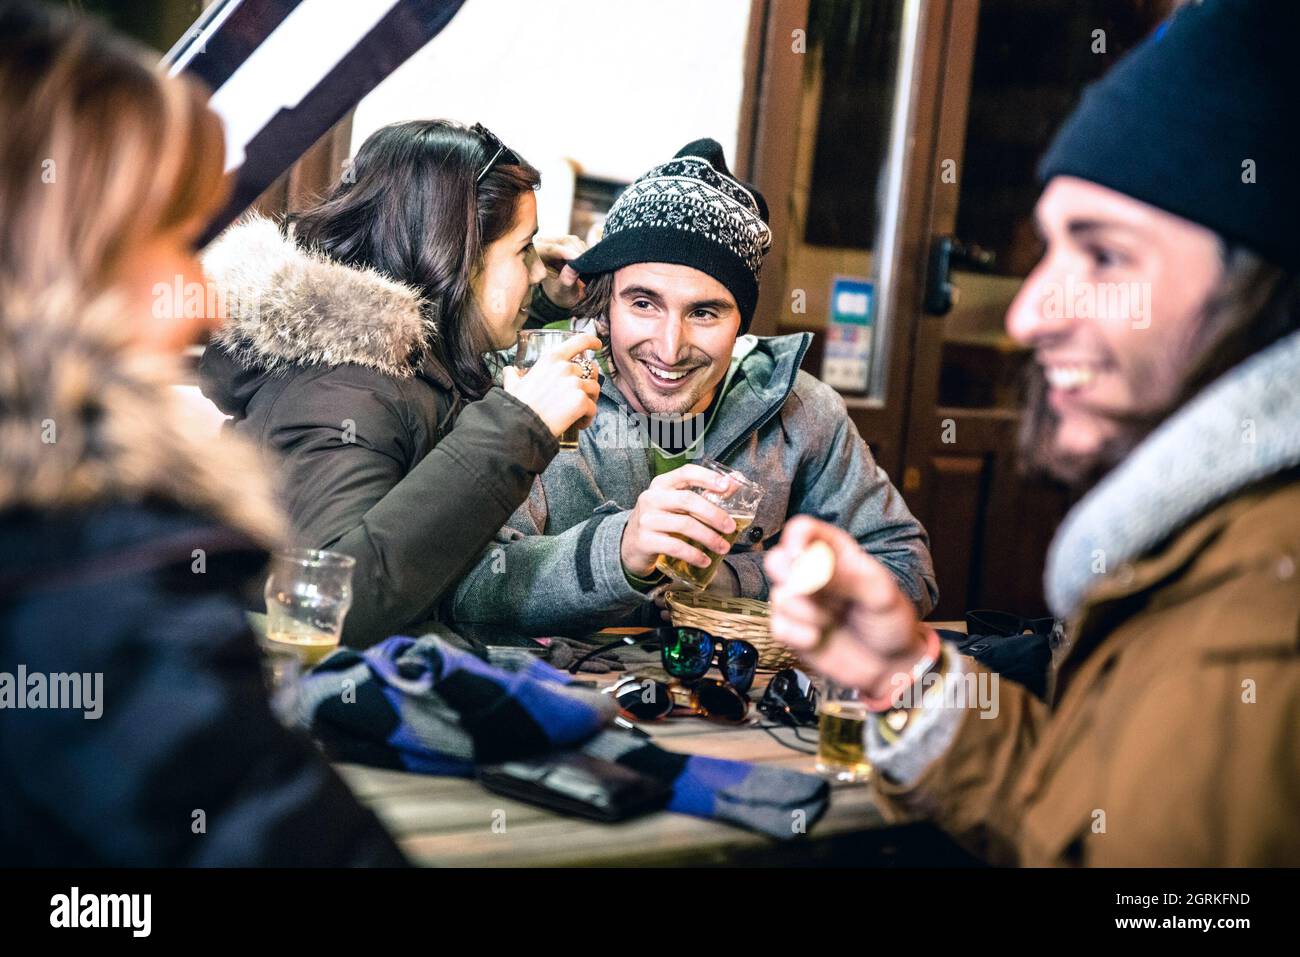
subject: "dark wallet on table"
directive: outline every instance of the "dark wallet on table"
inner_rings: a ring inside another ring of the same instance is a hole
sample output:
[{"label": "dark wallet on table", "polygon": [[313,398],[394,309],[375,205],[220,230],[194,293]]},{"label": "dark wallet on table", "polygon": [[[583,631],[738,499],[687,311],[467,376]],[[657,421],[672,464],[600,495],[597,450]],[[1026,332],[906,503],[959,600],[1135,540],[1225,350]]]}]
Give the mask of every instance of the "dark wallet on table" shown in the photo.
[{"label": "dark wallet on table", "polygon": [[670,787],[661,781],[613,762],[591,757],[576,751],[554,752],[538,759],[508,762],[479,768],[479,780],[491,792],[562,813],[605,822],[621,821],[664,807],[672,793]]}]

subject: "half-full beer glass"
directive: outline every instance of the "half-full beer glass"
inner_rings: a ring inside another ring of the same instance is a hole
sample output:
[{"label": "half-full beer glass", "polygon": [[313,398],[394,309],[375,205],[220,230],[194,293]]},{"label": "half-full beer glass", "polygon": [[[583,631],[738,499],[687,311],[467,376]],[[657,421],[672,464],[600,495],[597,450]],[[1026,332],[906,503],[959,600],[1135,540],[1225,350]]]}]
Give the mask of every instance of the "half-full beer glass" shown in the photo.
[{"label": "half-full beer glass", "polygon": [[285,549],[274,553],[264,592],[267,616],[263,647],[267,654],[273,687],[292,680],[295,674],[318,663],[338,646],[345,617],[352,600],[352,581],[355,559],[340,553],[307,549]]},{"label": "half-full beer glass", "polygon": [[[754,522],[758,504],[765,490],[736,470],[708,458],[701,458],[697,464],[727,478],[727,490],[721,493],[698,487],[691,489],[712,503],[724,509],[734,520],[736,527],[732,533],[722,537],[731,544]],[[703,568],[666,555],[660,555],[654,567],[671,578],[693,589],[702,590],[708,587],[720,566],[722,556],[698,543],[677,535],[703,551],[710,559],[710,564]]]},{"label": "half-full beer glass", "polygon": [[827,679],[819,679],[819,744],[816,765],[817,772],[838,781],[853,782],[867,780],[872,769],[865,756],[865,725],[870,713],[859,689],[839,685]]}]

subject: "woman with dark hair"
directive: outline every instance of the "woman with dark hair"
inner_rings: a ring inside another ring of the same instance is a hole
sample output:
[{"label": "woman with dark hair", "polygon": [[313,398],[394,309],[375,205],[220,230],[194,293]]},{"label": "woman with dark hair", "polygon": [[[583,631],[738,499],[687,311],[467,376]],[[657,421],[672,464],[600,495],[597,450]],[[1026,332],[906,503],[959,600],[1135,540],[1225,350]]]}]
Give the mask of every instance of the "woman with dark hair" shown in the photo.
[{"label": "woman with dark hair", "polygon": [[282,727],[268,705],[257,648],[243,611],[247,594],[261,584],[267,549],[280,543],[285,526],[251,445],[231,436],[196,437],[171,385],[180,374],[175,354],[207,324],[166,295],[175,280],[202,278],[192,250],[197,235],[227,200],[222,123],[205,105],[209,94],[194,82],[160,75],[152,56],[36,4],[4,2],[0,4],[0,358],[0,861],[9,866],[398,865],[403,858],[372,813],[363,809],[309,739]]},{"label": "woman with dark hair", "polygon": [[[202,389],[233,421],[233,427],[278,455],[284,500],[301,544],[347,553],[355,558],[354,602],[345,623],[344,642],[359,648],[437,617],[439,603],[484,551],[558,450],[557,437],[572,424],[590,422],[599,388],[594,363],[571,361],[600,342],[583,335],[521,377],[495,388],[487,355],[514,344],[536,284],[547,288],[537,299],[558,314],[578,299],[578,276],[562,261],[582,251],[576,239],[535,245],[537,171],[481,126],[469,129],[447,121],[415,121],[383,127],[365,141],[349,170],[322,203],[280,225],[259,217],[236,225],[210,247],[203,264],[225,294],[227,317],[199,367]],[[549,276],[546,258],[561,269]]]}]

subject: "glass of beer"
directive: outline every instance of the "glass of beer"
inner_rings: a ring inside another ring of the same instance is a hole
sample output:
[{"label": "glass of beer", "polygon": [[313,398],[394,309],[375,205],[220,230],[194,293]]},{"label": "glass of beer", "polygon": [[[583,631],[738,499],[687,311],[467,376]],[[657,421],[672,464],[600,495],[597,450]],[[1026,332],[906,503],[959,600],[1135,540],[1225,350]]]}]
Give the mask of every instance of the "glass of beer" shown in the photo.
[{"label": "glass of beer", "polygon": [[[522,376],[544,356],[559,347],[567,340],[582,333],[566,330],[544,329],[533,329],[519,331],[514,364]],[[568,427],[559,439],[560,450],[574,450],[578,449],[579,427],[575,424]],[[593,357],[588,353],[584,353],[583,357],[594,362]]]},{"label": "glass of beer", "polygon": [[273,691],[277,692],[293,682],[300,673],[318,663],[339,646],[344,619],[352,600],[352,581],[355,559],[341,553],[306,549],[288,549],[275,552],[264,591],[267,612],[266,631],[262,644]]},{"label": "glass of beer", "polygon": [[[724,510],[735,520],[736,528],[732,533],[722,537],[731,544],[754,522],[758,504],[765,490],[738,471],[706,457],[695,463],[727,478],[727,490],[721,493],[708,489],[697,487],[690,489]],[[722,561],[722,556],[698,543],[677,535],[703,551],[710,559],[710,564],[704,568],[661,554],[654,565],[657,569],[677,582],[696,590],[703,590],[711,583]]]},{"label": "glass of beer", "polygon": [[870,715],[859,690],[840,685],[822,678],[819,682],[819,742],[816,767],[818,773],[842,782],[864,781],[870,776],[871,765],[866,761],[864,735],[866,722]]}]

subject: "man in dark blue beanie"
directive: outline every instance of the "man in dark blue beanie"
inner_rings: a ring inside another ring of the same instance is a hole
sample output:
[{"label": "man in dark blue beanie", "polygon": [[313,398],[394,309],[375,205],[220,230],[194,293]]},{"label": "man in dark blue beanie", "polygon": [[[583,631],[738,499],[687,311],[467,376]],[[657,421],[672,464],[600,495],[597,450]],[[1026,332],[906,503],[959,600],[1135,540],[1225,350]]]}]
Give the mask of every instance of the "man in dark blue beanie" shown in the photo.
[{"label": "man in dark blue beanie", "polygon": [[[1293,126],[1300,103],[1291,52],[1300,33],[1300,4],[1290,0],[1206,0],[1189,4],[1088,92],[1041,163],[1045,187],[1036,216],[1047,249],[1007,315],[1007,330],[1035,354],[1025,441],[1029,462],[1087,490],[1055,535],[1044,576],[1048,604],[1068,628],[1052,664],[1047,704],[941,645],[878,566],[833,526],[796,517],[766,563],[773,586],[772,632],[825,674],[862,689],[879,715],[868,723],[866,744],[881,796],[900,814],[928,816],[990,861],[1034,865],[1300,865],[1300,751],[1295,742],[1300,689],[1300,264],[1290,232],[1300,213]],[[836,559],[830,580],[810,597],[792,574],[796,559],[814,540],[828,543]]]},{"label": "man in dark blue beanie", "polygon": [[1082,102],[1060,131],[1038,169],[1042,182],[1067,175],[1097,183],[1209,228],[1228,241],[1239,242],[1280,266],[1300,264],[1300,247],[1295,238],[1295,213],[1300,204],[1295,113],[1300,76],[1295,64],[1300,5],[1290,0],[1210,0],[1188,3],[1146,42],[1087,91]]},{"label": "man in dark blue beanie", "polygon": [[[768,593],[762,551],[777,539],[787,516],[801,511],[834,521],[866,552],[882,562],[921,615],[933,608],[938,595],[926,534],[870,453],[837,392],[800,369],[811,334],[762,337],[746,334],[757,299],[760,266],[772,240],[763,196],[731,175],[718,142],[701,138],[632,182],[609,211],[602,240],[571,264],[587,282],[576,322],[590,322],[605,343],[603,380],[595,421],[583,431],[578,452],[557,457],[541,476],[528,503],[513,516],[500,546],[490,550],[458,589],[452,615],[460,625],[508,626],[537,634],[578,632],[617,623],[656,623],[668,578],[655,566],[662,555],[702,568],[712,563],[704,548],[723,556],[711,587],[725,594],[762,599]],[[716,489],[721,477],[696,463],[703,455],[718,460],[765,487],[765,494],[745,527],[699,492]]]}]

